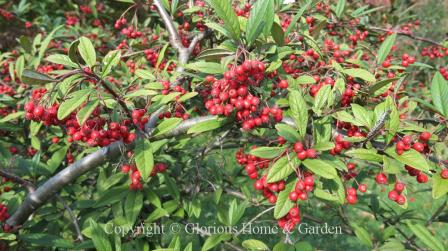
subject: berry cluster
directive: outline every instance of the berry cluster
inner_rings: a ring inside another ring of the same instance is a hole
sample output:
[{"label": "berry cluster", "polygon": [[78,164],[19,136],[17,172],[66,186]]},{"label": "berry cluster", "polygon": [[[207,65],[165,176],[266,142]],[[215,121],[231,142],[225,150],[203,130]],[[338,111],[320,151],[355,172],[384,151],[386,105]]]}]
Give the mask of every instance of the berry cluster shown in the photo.
[{"label": "berry cluster", "polygon": [[439,71],[443,77],[447,80],[448,80],[448,70],[445,68],[440,68]]},{"label": "berry cluster", "polygon": [[118,19],[115,21],[114,28],[118,30],[119,28],[120,30],[121,26],[126,24],[127,22],[128,21],[124,18],[119,18],[121,19]]},{"label": "berry cluster", "polygon": [[388,197],[389,199],[396,202],[396,203],[400,205],[404,205],[406,202],[406,198],[403,194],[403,192],[405,188],[405,184],[400,182],[396,182],[394,185],[394,189],[390,191],[389,190]]},{"label": "berry cluster", "polygon": [[[116,122],[108,122],[100,116],[100,107],[95,108],[91,115],[82,126],[79,124],[75,113],[73,113],[68,117],[63,120],[58,120],[57,115],[59,104],[53,104],[50,108],[45,108],[38,103],[46,92],[45,88],[33,90],[32,99],[25,104],[24,108],[26,113],[25,116],[27,120],[41,121],[46,125],[64,125],[69,136],[69,142],[76,141],[82,141],[86,143],[90,146],[106,146],[115,141],[122,140],[127,144],[132,142],[136,137],[135,133],[130,133],[128,127],[130,124],[130,120],[125,120],[120,124]],[[146,112],[144,109],[137,109],[132,112],[132,122],[136,125],[142,128],[149,118],[148,116],[144,116]],[[107,123],[107,129],[104,129]]]},{"label": "berry cluster", "polygon": [[294,202],[298,200],[299,198],[302,202],[308,199],[308,193],[314,190],[314,179],[310,173],[306,172],[305,171],[303,179],[299,179],[297,182],[293,191],[289,193],[289,199]]},{"label": "berry cluster", "polygon": [[335,155],[340,154],[344,149],[347,150],[351,147],[351,143],[348,141],[344,141],[344,140],[343,136],[339,134],[335,138],[335,147],[332,149],[330,149],[330,154]]},{"label": "berry cluster", "polygon": [[403,67],[407,67],[412,64],[415,63],[415,57],[410,56],[407,54],[403,54],[402,56],[402,60],[401,64]]},{"label": "berry cluster", "polygon": [[[137,168],[135,164],[129,165],[126,164],[121,166],[121,172],[125,173],[129,173],[131,179],[131,183],[129,189],[132,190],[142,190],[141,175]],[[163,163],[156,163],[154,166],[152,171],[150,175],[153,177],[157,175],[157,173],[162,173],[166,171],[168,167],[167,164]]]},{"label": "berry cluster", "polygon": [[[146,49],[144,52],[146,59],[150,64],[152,67],[156,67],[159,56],[159,55],[157,52],[152,49]],[[167,68],[167,71],[170,72],[174,70],[176,66],[176,64],[174,63],[170,63]],[[160,64],[158,68],[160,69],[164,69],[166,66],[167,62],[164,58]]]},{"label": "berry cluster", "polygon": [[294,152],[296,152],[298,160],[304,160],[308,158],[312,159],[317,158],[317,154],[316,150],[311,148],[307,149],[305,149],[304,144],[301,142],[296,142],[293,147]]},{"label": "berry cluster", "polygon": [[138,38],[142,36],[143,34],[142,32],[135,29],[134,27],[130,26],[131,27],[124,28],[121,30],[121,34],[125,35],[127,38],[132,39]]},{"label": "berry cluster", "polygon": [[357,192],[355,188],[351,187],[347,189],[346,190],[346,199],[349,204],[353,204],[352,205],[357,203]]},{"label": "berry cluster", "polygon": [[426,183],[428,180],[428,176],[419,170],[414,168],[407,165],[406,164],[405,168],[408,172],[409,175],[414,177],[415,176],[418,183]]},{"label": "berry cluster", "polygon": [[236,120],[243,122],[243,130],[250,130],[256,127],[269,122],[269,114],[273,117],[276,122],[282,121],[283,115],[282,110],[276,107],[271,108],[267,107],[260,109],[260,99],[249,92],[249,88],[253,86],[258,87],[261,81],[265,78],[264,73],[265,67],[263,63],[259,61],[253,61],[247,60],[242,65],[235,67],[224,73],[224,79],[216,80],[211,76],[205,79],[212,84],[210,92],[211,98],[205,102],[205,106],[211,115],[219,115],[230,116],[233,111],[236,110]]},{"label": "berry cluster", "polygon": [[448,48],[444,47],[432,46],[428,46],[430,47],[424,47],[421,52],[421,56],[430,58],[431,59],[446,57],[448,57]]},{"label": "berry cluster", "polygon": [[[261,169],[267,168],[269,164],[269,160],[254,156],[249,154],[245,154],[243,149],[241,149],[236,152],[236,157],[238,164],[243,165],[245,165],[245,168],[246,172],[251,179],[257,179],[258,175],[258,170]],[[256,146],[253,146],[252,149],[256,149]]]},{"label": "berry cluster", "polygon": [[284,190],[285,188],[285,181],[283,180],[276,182],[272,183],[268,183],[266,179],[268,179],[266,175],[254,183],[254,188],[263,192],[263,195],[270,203],[275,204],[277,200],[277,196],[273,193],[277,193]]},{"label": "berry cluster", "polygon": [[286,216],[283,217],[278,220],[278,225],[283,229],[288,232],[292,231],[295,227],[295,226],[301,222],[301,217],[299,208],[297,206],[292,208],[291,208]]},{"label": "berry cluster", "polygon": [[7,220],[10,216],[8,212],[8,210],[6,206],[2,203],[0,203],[0,222],[3,222]]},{"label": "berry cluster", "polygon": [[420,142],[413,142],[413,140],[411,136],[407,135],[403,136],[402,139],[397,141],[396,144],[396,151],[399,156],[405,152],[403,151],[407,151],[411,149],[411,144],[413,149],[419,152],[424,152],[429,149],[427,149],[427,142],[431,137],[431,133],[427,132],[422,132],[419,137]]},{"label": "berry cluster", "polygon": [[235,10],[237,16],[241,16],[248,17],[250,13],[251,7],[252,7],[250,3],[246,3],[243,8],[236,8],[236,12]]}]

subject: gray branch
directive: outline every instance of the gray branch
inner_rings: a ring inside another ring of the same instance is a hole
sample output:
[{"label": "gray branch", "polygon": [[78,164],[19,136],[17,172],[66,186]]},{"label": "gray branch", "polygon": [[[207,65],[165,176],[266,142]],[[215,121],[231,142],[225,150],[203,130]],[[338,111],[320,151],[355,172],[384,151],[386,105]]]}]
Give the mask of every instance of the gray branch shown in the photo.
[{"label": "gray branch", "polygon": [[157,8],[160,16],[169,34],[169,40],[172,47],[178,51],[178,61],[179,65],[177,67],[177,72],[182,73],[184,70],[184,66],[188,61],[192,52],[197,43],[198,43],[205,37],[205,33],[200,33],[193,38],[188,48],[183,46],[182,41],[176,28],[173,19],[165,9],[163,5],[160,0],[154,0],[154,4]]}]

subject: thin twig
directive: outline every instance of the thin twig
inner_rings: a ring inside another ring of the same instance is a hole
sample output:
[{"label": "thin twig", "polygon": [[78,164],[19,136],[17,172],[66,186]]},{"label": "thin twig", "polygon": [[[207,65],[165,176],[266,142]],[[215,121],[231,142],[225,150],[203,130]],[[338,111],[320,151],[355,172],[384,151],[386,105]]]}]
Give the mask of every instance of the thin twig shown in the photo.
[{"label": "thin twig", "polygon": [[392,32],[398,34],[396,35],[400,35],[408,37],[414,40],[422,41],[428,43],[432,44],[437,46],[444,47],[442,44],[431,39],[426,38],[413,35],[413,34],[401,31],[400,30],[383,28],[372,26],[366,26],[365,28],[369,30],[373,30],[387,32]]}]

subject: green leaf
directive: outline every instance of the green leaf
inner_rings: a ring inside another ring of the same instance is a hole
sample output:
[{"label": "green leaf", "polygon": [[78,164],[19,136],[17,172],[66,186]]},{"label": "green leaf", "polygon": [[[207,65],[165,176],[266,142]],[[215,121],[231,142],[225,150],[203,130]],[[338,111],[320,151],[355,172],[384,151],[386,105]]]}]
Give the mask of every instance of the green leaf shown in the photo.
[{"label": "green leaf", "polygon": [[258,0],[252,7],[249,18],[247,22],[246,31],[246,38],[249,45],[253,43],[259,36],[264,30],[270,30],[272,26],[274,19],[274,0]]},{"label": "green leaf", "polygon": [[198,93],[196,92],[189,92],[185,94],[180,97],[177,101],[178,102],[183,102],[192,98],[198,95]]},{"label": "green leaf", "polygon": [[140,97],[154,96],[158,94],[156,91],[152,90],[143,89],[139,89],[139,90],[132,92],[127,93],[127,94],[123,97],[127,99],[131,98]]},{"label": "green leaf", "polygon": [[172,130],[178,126],[183,120],[180,118],[168,118],[168,119],[161,120],[163,121],[157,126],[155,136],[161,135],[171,131]]},{"label": "green leaf", "polygon": [[99,100],[92,100],[94,101],[89,101],[76,115],[79,125],[82,126],[85,122],[87,120],[98,105],[99,104]]},{"label": "green leaf", "polygon": [[155,76],[148,71],[150,70],[138,69],[135,71],[135,75],[140,78],[150,80],[156,80]]},{"label": "green leaf", "polygon": [[198,123],[191,127],[187,132],[187,134],[200,133],[207,131],[213,130],[217,128],[221,127],[221,122],[216,119],[212,119],[214,120],[209,120]]},{"label": "green leaf", "polygon": [[96,54],[95,49],[92,43],[89,39],[85,37],[81,37],[80,39],[79,37],[79,42],[78,49],[80,54],[82,58],[89,67],[93,67],[95,65],[96,61]]},{"label": "green leaf", "polygon": [[286,147],[258,147],[256,148],[251,150],[249,154],[258,157],[268,159],[272,159],[278,156],[285,151]]},{"label": "green leaf", "polygon": [[327,103],[330,97],[329,97],[331,94],[331,85],[324,85],[324,86],[320,88],[314,99],[313,111],[318,115],[320,116],[322,114],[322,110]]},{"label": "green leaf", "polygon": [[22,241],[28,243],[45,247],[58,248],[69,249],[73,248],[73,244],[68,240],[66,240],[58,236],[48,234],[40,233],[32,233],[30,234],[21,234],[17,237]]},{"label": "green leaf", "polygon": [[336,145],[332,142],[320,142],[316,144],[312,147],[317,151],[326,151],[334,148],[335,146]]},{"label": "green leaf", "polygon": [[340,121],[347,122],[348,122],[357,126],[362,126],[362,124],[355,119],[352,115],[345,111],[340,111],[334,114],[333,115],[334,118]]},{"label": "green leaf", "polygon": [[336,195],[332,194],[325,190],[319,189],[321,188],[315,188],[314,193],[314,195],[318,198],[325,200],[332,201],[339,201],[339,197]]},{"label": "green leaf", "polygon": [[448,179],[443,179],[440,175],[440,173],[438,173],[434,175],[432,179],[433,180],[432,191],[432,196],[435,200],[436,199],[440,198],[448,193]]},{"label": "green leaf", "polygon": [[22,74],[25,66],[25,58],[22,54],[17,60],[15,66],[16,73],[19,78],[21,79]]},{"label": "green leaf", "polygon": [[220,74],[224,73],[223,67],[220,64],[212,62],[198,61],[200,62],[196,62],[185,65],[185,68],[193,70],[201,73],[212,74]]},{"label": "green leaf", "polygon": [[22,82],[29,85],[42,84],[43,84],[51,82],[56,82],[56,80],[46,75],[35,71],[24,69],[21,76],[22,80]]},{"label": "green leaf", "polygon": [[277,201],[274,210],[274,215],[275,219],[279,219],[285,216],[294,205],[294,204],[289,198],[289,194],[294,188],[295,183],[294,182],[290,182],[283,191],[280,192],[277,197]]},{"label": "green leaf", "polygon": [[432,100],[433,103],[440,113],[446,117],[448,117],[448,83],[440,73],[441,72],[436,72],[432,80],[431,88],[430,88]]},{"label": "green leaf", "polygon": [[330,163],[326,161],[318,159],[307,159],[302,162],[305,166],[306,167],[315,174],[327,179],[333,179],[337,177],[337,172],[333,165]]},{"label": "green leaf", "polygon": [[385,150],[386,154],[395,159],[406,165],[410,166],[414,168],[422,171],[427,172],[429,171],[429,166],[422,154],[413,149],[403,152],[403,154],[399,155],[396,152],[394,147],[391,147]]},{"label": "green leaf", "polygon": [[268,172],[267,178],[267,182],[270,183],[276,182],[282,180],[290,175],[294,170],[292,164],[290,164],[287,156],[285,156],[275,161],[275,162],[270,168]]},{"label": "green leaf", "polygon": [[383,155],[383,169],[385,173],[392,174],[398,174],[402,172],[403,168],[404,165],[400,162],[397,160],[390,158],[385,155]]},{"label": "green leaf", "polygon": [[221,18],[224,22],[224,26],[234,40],[238,40],[240,37],[240,25],[238,19],[238,18],[235,13],[232,6],[232,2],[227,0],[206,0],[215,11],[219,18]]},{"label": "green leaf", "polygon": [[143,195],[141,192],[135,191],[131,191],[128,195],[125,202],[124,206],[124,210],[127,222],[129,226],[133,226],[138,216],[143,205]]},{"label": "green leaf", "polygon": [[343,13],[345,8],[346,0],[339,0],[336,7],[335,13],[338,18],[340,18],[342,14]]},{"label": "green leaf", "polygon": [[22,117],[23,117],[24,113],[23,111],[19,111],[17,112],[8,114],[8,115],[0,119],[0,123],[3,123],[8,122],[15,119]]},{"label": "green leaf", "polygon": [[294,28],[297,23],[302,16],[305,11],[309,8],[312,3],[312,1],[310,1],[308,2],[300,8],[294,16],[286,30],[284,35],[286,39],[290,33]]},{"label": "green leaf", "polygon": [[163,217],[165,217],[169,216],[169,214],[165,209],[161,208],[156,208],[148,217],[146,220],[146,222],[153,222]]},{"label": "green leaf", "polygon": [[88,89],[84,89],[73,93],[72,97],[68,99],[61,103],[58,110],[57,117],[60,120],[62,120],[68,116],[74,111],[82,105],[88,98],[92,90]]},{"label": "green leaf", "polygon": [[170,43],[167,42],[159,52],[159,53],[156,64],[155,68],[158,69],[160,64],[162,61],[164,59],[166,50],[170,44]]},{"label": "green leaf", "polygon": [[375,82],[376,80],[375,76],[367,70],[358,68],[354,68],[350,69],[345,69],[343,72],[343,73],[353,77],[362,79],[368,82]]},{"label": "green leaf", "polygon": [[419,239],[428,247],[432,250],[437,251],[443,251],[445,250],[444,245],[441,241],[431,234],[428,229],[424,226],[420,224],[413,224],[409,222],[407,224],[410,229],[417,237]]},{"label": "green leaf", "polygon": [[268,246],[266,244],[261,241],[254,239],[250,239],[242,242],[242,246],[248,250],[269,250]]},{"label": "green leaf", "polygon": [[153,153],[151,146],[150,140],[140,139],[136,141],[135,156],[135,160],[138,171],[139,170],[142,177],[144,181],[148,181],[149,178],[154,166],[154,162]]},{"label": "green leaf", "polygon": [[372,149],[353,149],[346,152],[345,151],[345,155],[358,159],[376,162],[381,162],[383,159],[382,155],[378,154],[376,150]]},{"label": "green leaf", "polygon": [[64,25],[59,25],[51,31],[48,35],[42,42],[40,45],[39,51],[38,55],[37,60],[35,60],[34,68],[37,69],[38,66],[45,54],[45,52],[47,49],[50,43],[53,38],[55,33],[60,29],[64,27]]},{"label": "green leaf", "polygon": [[194,58],[197,60],[218,60],[224,57],[234,54],[234,52],[230,51],[227,49],[218,48],[215,48],[211,49],[206,49],[202,51],[201,51],[199,55]]},{"label": "green leaf", "polygon": [[109,74],[111,72],[112,68],[118,65],[121,59],[121,52],[118,50],[112,50],[114,51],[109,51],[103,59],[102,62],[102,71],[101,76],[102,78]]},{"label": "green leaf", "polygon": [[97,251],[108,251],[112,250],[112,247],[104,229],[99,225],[92,219],[90,218],[89,220],[90,226],[92,230],[92,240]]},{"label": "green leaf", "polygon": [[69,147],[65,146],[54,152],[52,156],[48,161],[47,164],[49,171],[51,174],[55,172],[65,158]]},{"label": "green leaf", "polygon": [[382,64],[387,57],[391,50],[391,49],[395,42],[397,35],[398,34],[394,33],[393,34],[387,37],[383,42],[380,47],[378,51],[377,58],[377,64]]},{"label": "green leaf", "polygon": [[206,251],[211,249],[216,246],[223,241],[226,241],[230,239],[231,237],[231,235],[227,234],[222,234],[220,235],[213,235],[207,238],[203,245],[201,249],[201,251]]},{"label": "green leaf", "polygon": [[298,84],[313,84],[317,81],[311,76],[305,75],[303,75],[299,77],[294,81]]},{"label": "green leaf", "polygon": [[282,124],[282,123],[280,124],[276,124],[275,127],[277,130],[279,135],[283,137],[288,141],[291,142],[295,142],[299,141],[300,137],[296,130],[290,126],[286,124]]},{"label": "green leaf", "polygon": [[355,225],[352,226],[352,227],[354,230],[356,237],[365,245],[369,247],[373,247],[373,243],[372,242],[369,234],[366,229],[363,228]]},{"label": "green leaf", "polygon": [[394,82],[400,79],[400,78],[389,78],[377,82],[373,85],[369,87],[369,94],[372,95],[377,96],[385,92],[386,90],[383,91],[384,88],[388,88],[388,84],[389,85],[393,82]]},{"label": "green leaf", "polygon": [[305,136],[308,123],[308,109],[305,100],[300,92],[296,90],[292,90],[289,94],[289,103],[291,111],[291,115],[294,120],[296,125],[298,129],[299,134],[303,139]]},{"label": "green leaf", "polygon": [[77,64],[73,62],[72,61],[67,55],[59,54],[55,54],[48,56],[45,60],[50,62],[52,63],[59,64],[70,67],[75,68],[77,67]]},{"label": "green leaf", "polygon": [[91,206],[94,208],[99,208],[105,206],[110,206],[122,200],[129,192],[129,191],[128,187],[121,186],[123,187],[117,187],[111,188],[105,191],[96,202]]},{"label": "green leaf", "polygon": [[363,107],[357,104],[353,103],[351,105],[354,116],[356,120],[357,121],[364,126],[368,128],[370,128],[374,125],[372,125],[373,121],[372,122],[373,117],[373,113],[372,112],[367,110]]}]

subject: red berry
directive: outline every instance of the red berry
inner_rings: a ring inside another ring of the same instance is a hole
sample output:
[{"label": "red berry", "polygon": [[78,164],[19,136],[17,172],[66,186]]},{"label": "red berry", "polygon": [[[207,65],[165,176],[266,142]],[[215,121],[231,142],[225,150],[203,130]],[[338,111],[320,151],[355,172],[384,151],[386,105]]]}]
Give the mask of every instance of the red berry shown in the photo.
[{"label": "red berry", "polygon": [[298,217],[300,214],[299,209],[298,207],[294,207],[290,209],[289,214],[293,217]]},{"label": "red berry", "polygon": [[377,174],[377,175],[375,179],[378,184],[387,184],[387,177],[384,173],[381,173]]},{"label": "red berry", "polygon": [[278,85],[279,88],[282,89],[287,89],[288,87],[288,82],[285,80],[281,80]]},{"label": "red berry", "polygon": [[294,151],[297,153],[302,152],[304,149],[304,147],[302,143],[300,142],[296,142],[294,145]]},{"label": "red berry", "polygon": [[448,169],[444,169],[440,172],[442,173],[440,174],[443,179],[448,179]]},{"label": "red berry", "polygon": [[316,150],[312,149],[308,149],[307,151],[306,149],[306,154],[307,158],[315,158],[317,157],[317,153]]},{"label": "red berry", "polygon": [[347,190],[347,194],[350,195],[356,196],[357,192],[356,193],[356,189],[352,188],[348,188]]},{"label": "red berry", "polygon": [[299,195],[296,191],[292,191],[294,192],[289,193],[289,199],[294,202],[297,201],[297,200],[299,196]]},{"label": "red berry", "polygon": [[367,185],[365,184],[359,184],[358,189],[358,190],[363,193],[367,191]]},{"label": "red berry", "polygon": [[397,204],[402,205],[404,205],[406,202],[406,197],[402,196],[404,195],[399,195],[396,200]]},{"label": "red berry", "polygon": [[388,198],[391,200],[396,201],[399,196],[398,192],[394,190],[391,190],[388,194]]},{"label": "red berry", "polygon": [[395,191],[400,192],[402,192],[404,190],[405,186],[405,184],[400,182],[396,182],[394,186]]},{"label": "red berry", "polygon": [[425,148],[424,144],[423,144],[419,142],[416,142],[413,144],[413,148],[418,152],[423,152]]},{"label": "red berry", "polygon": [[417,175],[417,182],[420,183],[426,183],[428,180],[428,176],[423,173],[421,173]]},{"label": "red berry", "polygon": [[348,203],[354,205],[352,204],[356,204],[357,200],[357,197],[354,195],[347,195],[347,196],[346,198]]},{"label": "red berry", "polygon": [[423,132],[419,135],[421,136],[419,137],[421,141],[425,141],[425,142],[429,140],[431,137],[431,133],[427,132]]},{"label": "red berry", "polygon": [[302,151],[298,153],[297,152],[297,156],[299,160],[305,160],[307,157],[307,151]]}]

